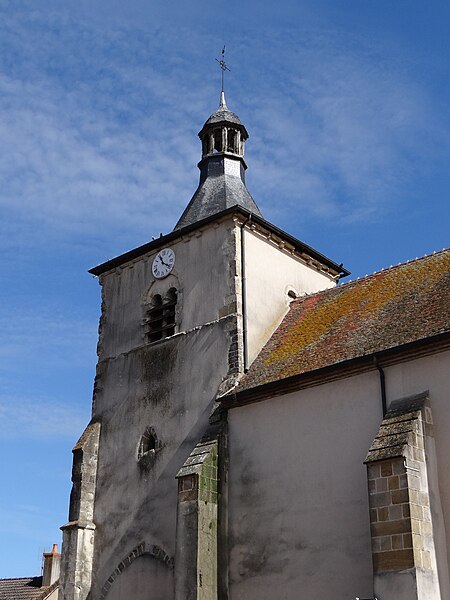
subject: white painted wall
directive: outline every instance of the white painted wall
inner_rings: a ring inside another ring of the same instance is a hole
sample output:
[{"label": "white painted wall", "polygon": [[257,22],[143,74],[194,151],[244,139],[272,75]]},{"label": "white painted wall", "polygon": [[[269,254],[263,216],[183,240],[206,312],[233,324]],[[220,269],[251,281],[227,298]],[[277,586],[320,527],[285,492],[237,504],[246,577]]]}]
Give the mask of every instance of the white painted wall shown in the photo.
[{"label": "white painted wall", "polygon": [[[379,377],[375,371],[289,394],[229,411],[230,472],[229,477],[230,600],[243,598],[263,600],[273,598],[273,590],[277,590],[277,599],[314,598],[328,600],[373,596],[367,481],[364,459],[382,420]],[[386,376],[388,401],[430,390],[430,404],[434,419],[439,487],[434,497],[432,510],[436,537],[440,538],[437,548],[443,598],[449,598],[446,540],[450,540],[450,472],[447,467],[450,450],[450,353],[446,352],[386,368]],[[445,522],[439,514],[439,499],[442,504]]]},{"label": "white painted wall", "polygon": [[332,277],[305,264],[302,260],[256,232],[245,228],[244,235],[246,267],[248,339],[249,347],[248,351],[249,363],[253,362],[259,352],[279,324],[288,310],[291,299],[287,294],[290,289],[294,289],[298,295],[308,294],[334,286],[335,282]]}]

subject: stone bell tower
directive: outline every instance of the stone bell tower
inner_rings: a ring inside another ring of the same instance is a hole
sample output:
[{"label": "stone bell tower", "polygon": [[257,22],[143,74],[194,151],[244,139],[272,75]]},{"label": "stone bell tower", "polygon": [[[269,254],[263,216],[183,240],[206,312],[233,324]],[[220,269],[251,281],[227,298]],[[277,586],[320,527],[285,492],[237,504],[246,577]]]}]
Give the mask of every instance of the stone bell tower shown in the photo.
[{"label": "stone bell tower", "polygon": [[219,396],[235,384],[283,317],[293,296],[333,286],[343,270],[332,261],[264,220],[246,187],[244,149],[249,133],[236,115],[228,109],[223,91],[218,109],[207,119],[199,134],[202,145],[199,186],[172,232],[91,269],[102,287],[102,309],[99,328],[98,359],[93,398],[92,419],[74,449],[69,521],[64,527],[60,591],[64,600],[146,600],[149,596],[164,600],[213,599],[227,595],[226,415],[217,410]]}]

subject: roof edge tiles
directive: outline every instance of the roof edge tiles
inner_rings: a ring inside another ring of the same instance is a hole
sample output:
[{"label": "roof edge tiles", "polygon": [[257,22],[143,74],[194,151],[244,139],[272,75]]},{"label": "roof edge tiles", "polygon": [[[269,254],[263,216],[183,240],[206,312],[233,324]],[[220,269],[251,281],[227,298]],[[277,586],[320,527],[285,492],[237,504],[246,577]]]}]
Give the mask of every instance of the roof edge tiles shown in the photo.
[{"label": "roof edge tiles", "polygon": [[265,229],[276,236],[286,241],[292,245],[294,249],[309,256],[318,263],[344,277],[350,275],[350,272],[327,257],[308,245],[289,234],[262,218],[247,210],[241,206],[237,205],[226,209],[213,215],[179,229],[173,231],[156,239],[89,269],[89,273],[93,275],[98,276],[111,270],[127,263],[172,242],[181,237],[234,213],[239,213],[246,218]]}]

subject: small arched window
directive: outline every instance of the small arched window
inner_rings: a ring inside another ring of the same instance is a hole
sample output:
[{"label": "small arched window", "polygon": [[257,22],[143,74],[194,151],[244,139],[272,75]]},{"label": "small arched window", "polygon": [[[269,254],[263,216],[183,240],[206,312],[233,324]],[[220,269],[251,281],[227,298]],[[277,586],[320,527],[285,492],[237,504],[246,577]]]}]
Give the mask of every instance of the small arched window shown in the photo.
[{"label": "small arched window", "polygon": [[177,293],[176,288],[172,287],[163,298],[161,294],[155,294],[152,299],[150,307],[147,313],[145,322],[147,329],[146,333],[148,342],[152,342],[157,341],[174,334],[176,327],[176,315]]},{"label": "small arched window", "polygon": [[145,454],[151,451],[155,451],[156,447],[156,441],[154,435],[150,433],[146,432],[142,437],[139,447],[138,454],[139,459]]},{"label": "small arched window", "polygon": [[140,440],[138,448],[138,456],[137,454],[138,461],[145,459],[145,463],[151,463],[154,459],[157,451],[160,451],[161,445],[156,435],[155,431],[153,427],[147,427],[145,431]]}]

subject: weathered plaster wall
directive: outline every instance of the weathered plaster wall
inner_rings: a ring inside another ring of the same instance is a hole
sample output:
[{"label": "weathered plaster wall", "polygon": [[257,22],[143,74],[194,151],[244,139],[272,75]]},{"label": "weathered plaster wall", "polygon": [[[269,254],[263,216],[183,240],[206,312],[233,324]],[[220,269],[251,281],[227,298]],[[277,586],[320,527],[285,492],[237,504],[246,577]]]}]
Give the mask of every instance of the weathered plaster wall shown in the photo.
[{"label": "weathered plaster wall", "polygon": [[[337,598],[371,597],[373,593],[367,482],[364,460],[382,419],[379,380],[377,372],[370,372],[229,411],[230,481],[229,486],[230,558],[230,598],[271,598],[273,589],[282,590],[280,598],[319,598],[326,600]],[[386,375],[388,401],[428,390],[434,420],[439,489],[434,485],[432,504],[435,534],[441,540],[437,545],[439,575],[443,597],[449,597],[448,586],[447,553],[441,530],[449,532],[439,510],[440,500],[447,514],[450,510],[450,475],[446,467],[450,443],[447,433],[450,427],[448,379],[450,353],[443,353],[387,368]]]},{"label": "weathered plaster wall", "polygon": [[198,230],[169,244],[175,254],[175,266],[170,276],[160,281],[155,281],[150,269],[157,251],[139,258],[111,272],[101,276],[103,302],[99,346],[99,359],[103,360],[129,351],[144,344],[144,330],[142,326],[144,305],[156,285],[158,292],[174,285],[180,292],[178,304],[179,331],[186,331],[219,318],[219,312],[231,301],[230,294],[234,294],[235,248],[232,220],[210,225],[203,230]]},{"label": "weathered plaster wall", "polygon": [[172,600],[173,596],[173,590],[171,572],[164,563],[152,556],[144,554],[132,562],[128,568],[124,569],[114,582],[107,596],[108,600],[146,600],[150,597],[160,600]]},{"label": "weathered plaster wall", "polygon": [[[95,600],[106,590],[106,598],[127,597],[124,591],[116,591],[119,579],[124,590],[131,583],[121,575],[109,588],[105,584],[131,549],[143,543],[159,547],[170,557],[174,557],[177,501],[177,487],[176,474],[206,429],[219,385],[230,370],[230,349],[237,326],[235,295],[235,232],[230,219],[171,245],[176,255],[174,274],[157,285],[172,285],[171,277],[176,278],[179,293],[178,334],[152,344],[145,344],[142,323],[143,307],[154,282],[151,272],[152,256],[145,257],[133,265],[102,277],[103,287],[103,315],[101,323],[100,354],[95,387],[93,415],[102,422],[94,517],[96,532],[92,591],[91,596]],[[158,448],[152,461],[137,461],[137,454],[141,435],[152,426],[158,439]],[[148,597],[148,586],[136,583],[128,596],[137,600]],[[165,585],[173,586],[173,571],[165,575]],[[141,596],[140,589],[147,589],[147,595]]]},{"label": "weathered plaster wall", "polygon": [[248,339],[249,347],[248,354],[250,363],[254,360],[259,352],[281,321],[288,309],[291,299],[288,295],[288,290],[294,290],[300,296],[335,286],[335,280],[329,275],[310,266],[290,252],[256,231],[245,228],[244,235],[246,270]]}]

